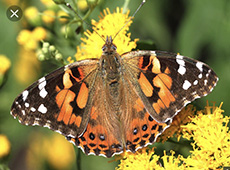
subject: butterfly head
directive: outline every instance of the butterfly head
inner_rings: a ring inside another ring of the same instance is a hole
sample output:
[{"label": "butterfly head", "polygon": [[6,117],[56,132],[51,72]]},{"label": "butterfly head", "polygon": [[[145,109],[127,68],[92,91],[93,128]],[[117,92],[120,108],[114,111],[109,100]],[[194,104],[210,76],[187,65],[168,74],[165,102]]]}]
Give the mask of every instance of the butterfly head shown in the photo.
[{"label": "butterfly head", "polygon": [[111,36],[108,37],[107,35],[105,43],[102,48],[103,55],[110,55],[116,53],[116,50],[117,48],[115,44],[113,44],[113,40]]},{"label": "butterfly head", "polygon": [[113,40],[111,36],[107,36],[106,39],[105,43],[102,48],[102,55],[100,61],[101,67],[105,77],[111,79],[115,79],[117,77],[120,66],[120,56],[117,52],[116,50],[117,48],[115,44],[113,44]]}]

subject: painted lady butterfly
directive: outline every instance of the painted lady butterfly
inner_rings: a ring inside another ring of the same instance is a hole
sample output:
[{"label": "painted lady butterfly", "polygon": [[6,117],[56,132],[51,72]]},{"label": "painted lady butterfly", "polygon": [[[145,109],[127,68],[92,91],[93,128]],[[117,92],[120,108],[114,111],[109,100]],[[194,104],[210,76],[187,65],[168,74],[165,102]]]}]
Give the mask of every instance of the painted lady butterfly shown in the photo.
[{"label": "painted lady butterfly", "polygon": [[107,37],[104,45],[102,48],[102,55],[100,59],[96,59],[84,60],[70,64],[58,69],[37,81],[22,92],[14,101],[11,112],[14,118],[18,117],[20,123],[27,125],[37,125],[49,128],[62,134],[70,141],[83,150],[87,155],[91,154],[109,157],[124,151],[124,150],[134,152],[141,148],[154,143],[159,135],[170,125],[174,116],[187,104],[196,99],[206,95],[212,91],[218,80],[218,78],[214,71],[207,65],[199,61],[176,54],[159,51],[133,51],[120,55],[117,52],[112,37]]},{"label": "painted lady butterfly", "polygon": [[82,149],[87,154],[101,155],[108,157],[121,153],[125,150],[134,152],[143,147],[155,142],[157,138],[171,123],[174,116],[187,104],[194,100],[210,93],[217,82],[218,78],[212,69],[204,63],[179,55],[171,53],[158,51],[134,51],[119,55],[116,51],[116,47],[113,43],[111,37],[107,37],[105,45],[102,48],[102,55],[100,59],[84,60],[70,64],[55,71],[40,79],[22,92],[15,100],[12,106],[11,114],[19,119],[20,123],[27,125],[36,125],[47,127],[64,135],[70,141]]}]

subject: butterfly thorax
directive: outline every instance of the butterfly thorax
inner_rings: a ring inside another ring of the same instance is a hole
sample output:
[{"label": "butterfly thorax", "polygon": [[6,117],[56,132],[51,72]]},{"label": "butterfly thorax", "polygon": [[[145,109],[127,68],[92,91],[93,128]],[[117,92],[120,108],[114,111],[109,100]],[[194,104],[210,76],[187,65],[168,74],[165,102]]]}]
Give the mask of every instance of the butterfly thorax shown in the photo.
[{"label": "butterfly thorax", "polygon": [[102,48],[103,53],[102,54],[100,61],[101,70],[104,81],[109,84],[111,83],[115,83],[119,81],[120,75],[121,63],[121,59],[120,55],[116,52],[116,46],[112,43],[112,39],[111,37],[109,38],[107,37],[105,45]]},{"label": "butterfly thorax", "polygon": [[111,104],[116,107],[113,109],[118,110],[119,110],[119,106],[121,105],[120,100],[118,100],[121,96],[120,97],[121,87],[121,79],[120,81],[121,73],[121,58],[119,54],[118,54],[116,50],[116,46],[113,44],[112,39],[111,37],[107,37],[106,41],[103,47],[102,48],[102,55],[100,59],[100,70],[102,74],[102,78],[105,90],[109,92],[108,94],[107,92],[107,99],[110,101],[112,101]]}]

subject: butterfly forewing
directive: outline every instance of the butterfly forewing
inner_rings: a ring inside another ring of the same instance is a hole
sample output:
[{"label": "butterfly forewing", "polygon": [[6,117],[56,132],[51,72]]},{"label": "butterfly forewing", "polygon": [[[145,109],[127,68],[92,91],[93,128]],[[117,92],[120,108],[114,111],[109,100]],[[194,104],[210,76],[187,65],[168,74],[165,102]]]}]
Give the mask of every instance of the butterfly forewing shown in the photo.
[{"label": "butterfly forewing", "polygon": [[12,106],[11,113],[14,117],[19,119],[20,123],[27,125],[35,125],[44,126],[61,133],[64,135],[76,136],[80,135],[84,131],[89,118],[89,107],[85,107],[90,105],[90,98],[93,94],[93,90],[91,90],[93,86],[96,72],[97,72],[98,61],[94,60],[86,60],[81,62],[77,62],[58,69],[55,71],[40,79],[22,92],[15,100]]},{"label": "butterfly forewing", "polygon": [[156,51],[134,51],[136,52],[125,53],[122,57],[127,69],[132,77],[137,77],[130,79],[134,85],[136,92],[143,102],[146,109],[149,113],[156,121],[161,122],[166,122],[178,113],[185,105],[189,103],[195,99],[206,95],[212,91],[218,80],[218,78],[213,70],[208,66],[202,62],[185,57],[178,54]]}]

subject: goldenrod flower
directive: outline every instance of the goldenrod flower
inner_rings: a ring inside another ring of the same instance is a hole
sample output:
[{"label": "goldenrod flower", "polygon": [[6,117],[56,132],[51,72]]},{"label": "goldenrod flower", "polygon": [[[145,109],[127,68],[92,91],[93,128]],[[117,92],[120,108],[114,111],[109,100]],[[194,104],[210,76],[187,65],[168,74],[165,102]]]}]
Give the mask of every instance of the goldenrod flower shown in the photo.
[{"label": "goldenrod flower", "polygon": [[53,23],[56,17],[56,15],[54,11],[52,10],[45,10],[42,15],[42,21],[47,24]]},{"label": "goldenrod flower", "polygon": [[44,40],[47,36],[47,31],[42,27],[36,27],[32,32],[32,36],[35,40],[39,41]]},{"label": "goldenrod flower", "polygon": [[5,135],[0,134],[0,158],[4,158],[3,157],[8,155],[10,151],[10,143],[8,139]]},{"label": "goldenrod flower", "polygon": [[197,116],[191,120],[193,121],[184,127],[183,134],[183,138],[191,139],[191,137],[194,141],[193,145],[193,149],[190,156],[184,160],[187,165],[196,169],[204,168],[209,169],[217,169],[218,167],[229,166],[230,164],[230,134],[228,125],[230,117],[222,115],[223,110],[221,109],[222,103],[221,103],[220,107],[211,106],[207,105],[204,111],[199,111]]},{"label": "goldenrod flower", "polygon": [[[88,30],[84,33],[87,38],[82,38],[83,43],[81,43],[81,45],[77,47],[77,52],[75,56],[77,60],[80,60],[88,58],[100,58],[102,52],[101,48],[105,42],[106,36],[110,36],[114,37],[117,32],[121,29],[130,18],[129,16],[129,12],[125,14],[123,14],[123,10],[118,8],[117,7],[116,12],[112,13],[110,12],[108,8],[104,11],[104,16],[102,13],[99,21],[92,20],[93,30],[97,30],[96,34],[95,31],[92,33]],[[138,39],[131,41],[131,37],[130,39],[131,34],[127,32],[131,23],[131,20],[119,33],[114,40],[114,44],[117,46],[117,50],[119,54],[130,51],[134,48],[136,47],[136,43]],[[99,37],[100,34],[103,37]]]},{"label": "goldenrod flower", "polygon": [[35,51],[33,50],[27,50],[24,48],[20,48],[19,57],[19,59],[16,64],[14,68],[14,74],[16,78],[21,84],[25,84],[25,85],[29,84],[36,79],[37,75],[38,75],[38,71],[40,67],[40,62],[37,60]]},{"label": "goldenrod flower", "polygon": [[116,169],[117,170],[151,170],[157,166],[157,162],[160,156],[154,155],[154,151],[152,148],[152,150],[144,148],[140,150],[139,150],[135,153],[128,152],[124,152],[122,155],[123,158],[120,161],[120,163]]},{"label": "goldenrod flower", "polygon": [[63,16],[68,17],[69,16],[65,11],[61,10],[60,9],[57,13],[57,16],[60,22],[63,23],[67,22],[69,20],[67,18],[61,17]]},{"label": "goldenrod flower", "polygon": [[24,48],[28,50],[33,50],[37,49],[38,44],[40,40],[44,40],[47,36],[47,33],[45,29],[41,27],[36,27],[33,31],[27,30],[21,30],[18,35],[17,40],[20,45],[23,45]]},{"label": "goldenrod flower", "polygon": [[182,163],[181,157],[182,158],[184,158],[180,155],[179,154],[176,158],[175,153],[175,152],[171,150],[170,153],[171,151],[171,155],[166,155],[166,151],[164,151],[164,156],[161,157],[161,158],[163,162],[163,167],[159,168],[156,168],[156,170],[159,170],[157,169],[162,170],[185,170],[186,168],[187,167],[183,164]]},{"label": "goldenrod flower", "polygon": [[71,163],[72,165],[75,159],[75,152],[72,144],[65,139],[65,137],[64,137],[59,134],[54,134],[56,135],[53,135],[52,139],[48,141],[50,143],[48,144],[46,150],[48,162],[56,169],[61,169],[59,170],[66,169],[68,168],[66,167],[70,167]]},{"label": "goldenrod flower", "polygon": [[0,55],[0,75],[4,75],[9,69],[11,65],[11,63],[9,59],[4,55]]},{"label": "goldenrod flower", "polygon": [[26,18],[29,22],[31,24],[34,26],[37,26],[41,24],[41,17],[37,8],[33,6],[26,8],[24,13]]},{"label": "goldenrod flower", "polygon": [[64,169],[69,170],[73,164],[75,160],[75,152],[72,144],[67,141],[64,136],[62,136],[59,134],[55,133],[48,137],[40,133],[36,133],[31,136],[31,140],[28,151],[27,152],[27,163],[28,169],[38,170],[41,169],[45,169],[44,166],[46,162],[46,164],[48,163],[52,168],[57,170],[60,169],[60,170]]}]

